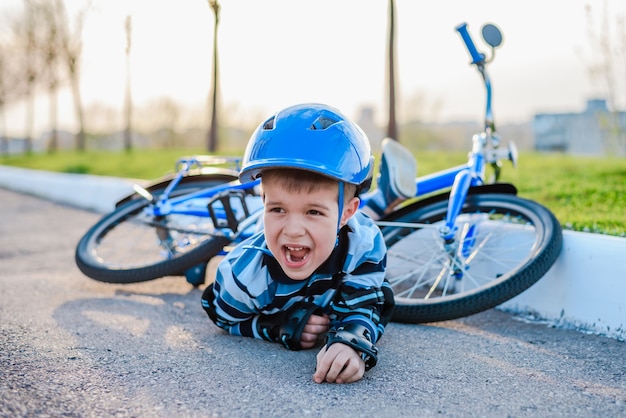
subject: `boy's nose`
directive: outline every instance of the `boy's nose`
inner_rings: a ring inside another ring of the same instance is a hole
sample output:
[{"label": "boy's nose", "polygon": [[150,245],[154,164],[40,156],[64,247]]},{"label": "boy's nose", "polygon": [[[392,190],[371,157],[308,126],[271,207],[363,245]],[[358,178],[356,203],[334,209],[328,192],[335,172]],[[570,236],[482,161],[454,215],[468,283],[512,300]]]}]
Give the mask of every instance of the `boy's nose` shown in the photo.
[{"label": "boy's nose", "polygon": [[300,236],[304,234],[305,229],[300,218],[295,216],[291,216],[286,219],[283,229],[283,233],[287,236],[291,237],[295,237]]}]

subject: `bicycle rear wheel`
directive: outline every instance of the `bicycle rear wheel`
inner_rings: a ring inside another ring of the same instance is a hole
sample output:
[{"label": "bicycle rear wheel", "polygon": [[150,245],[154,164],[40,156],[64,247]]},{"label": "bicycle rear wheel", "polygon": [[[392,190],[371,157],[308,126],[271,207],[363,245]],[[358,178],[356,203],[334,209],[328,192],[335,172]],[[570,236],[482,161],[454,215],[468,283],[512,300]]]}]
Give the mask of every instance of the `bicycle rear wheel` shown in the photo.
[{"label": "bicycle rear wheel", "polygon": [[381,228],[388,248],[387,271],[386,276],[394,290],[396,305],[392,320],[409,323],[422,323],[448,320],[470,315],[492,308],[521,293],[541,278],[556,261],[562,247],[562,231],[559,222],[548,209],[537,203],[513,195],[497,194],[476,194],[468,196],[456,223],[456,239],[453,245],[446,247],[440,237],[439,228],[444,222],[447,209],[447,199],[424,205],[417,202],[389,216],[385,221],[426,224],[421,227],[389,226]]},{"label": "bicycle rear wheel", "polygon": [[[224,246],[231,242],[228,238],[214,234],[213,222],[209,216],[196,216],[185,214],[174,214],[156,218],[149,209],[150,202],[142,198],[129,200],[104,217],[88,230],[78,243],[75,254],[76,264],[85,275],[99,281],[114,283],[130,283],[146,281],[170,275],[183,275],[186,270],[201,263],[206,262],[222,251]],[[182,183],[172,192],[171,198],[224,183],[224,178],[220,179]],[[197,204],[199,208],[206,208],[207,198],[205,198],[189,204]],[[152,192],[157,196],[162,190]]]}]

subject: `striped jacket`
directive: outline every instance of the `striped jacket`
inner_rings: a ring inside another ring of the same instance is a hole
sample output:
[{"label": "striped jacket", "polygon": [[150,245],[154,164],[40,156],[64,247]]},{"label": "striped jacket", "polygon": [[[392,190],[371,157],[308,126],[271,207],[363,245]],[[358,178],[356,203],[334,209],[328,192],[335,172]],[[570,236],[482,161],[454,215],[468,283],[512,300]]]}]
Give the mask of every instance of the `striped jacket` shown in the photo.
[{"label": "striped jacket", "polygon": [[214,284],[206,288],[202,298],[203,307],[213,321],[231,334],[270,340],[269,336],[258,331],[257,322],[261,316],[273,315],[286,310],[295,304],[304,302],[314,304],[331,318],[331,330],[347,323],[356,321],[367,328],[374,342],[379,340],[390,317],[393,306],[393,292],[384,278],[386,263],[386,247],[381,232],[368,216],[357,212],[340,231],[337,245],[329,257],[307,280],[298,281],[288,278],[277,262],[269,253],[262,231],[254,235],[231,251],[219,265]]}]

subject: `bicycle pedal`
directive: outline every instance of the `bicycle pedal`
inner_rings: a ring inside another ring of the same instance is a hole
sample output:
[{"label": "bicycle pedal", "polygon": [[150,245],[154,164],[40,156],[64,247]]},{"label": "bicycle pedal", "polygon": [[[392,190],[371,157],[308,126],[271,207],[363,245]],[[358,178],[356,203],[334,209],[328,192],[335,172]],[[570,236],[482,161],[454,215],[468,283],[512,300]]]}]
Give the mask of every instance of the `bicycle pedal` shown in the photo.
[{"label": "bicycle pedal", "polygon": [[[240,190],[229,190],[215,196],[207,205],[210,216],[216,228],[228,228],[235,232],[238,230],[239,223],[242,219],[246,219],[250,213],[245,198],[245,192]],[[239,216],[237,216],[236,210],[240,211]],[[220,207],[215,207],[218,202]],[[231,200],[234,200],[235,204],[234,206]]]}]

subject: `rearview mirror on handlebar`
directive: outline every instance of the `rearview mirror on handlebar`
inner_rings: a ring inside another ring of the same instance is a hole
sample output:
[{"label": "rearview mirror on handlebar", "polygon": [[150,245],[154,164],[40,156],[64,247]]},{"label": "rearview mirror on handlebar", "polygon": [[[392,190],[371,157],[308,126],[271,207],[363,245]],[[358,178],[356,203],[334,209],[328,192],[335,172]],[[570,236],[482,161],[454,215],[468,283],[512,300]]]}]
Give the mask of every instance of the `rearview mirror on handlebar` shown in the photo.
[{"label": "rearview mirror on handlebar", "polygon": [[492,24],[485,24],[482,28],[482,36],[485,42],[493,48],[495,48],[501,45],[503,37],[501,32],[498,27]]}]

